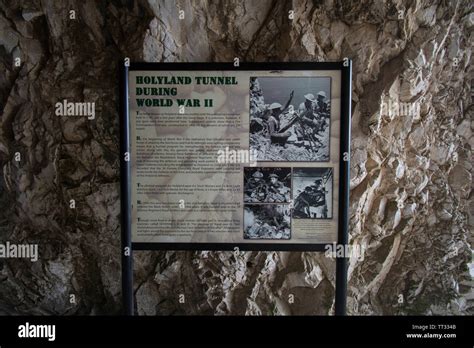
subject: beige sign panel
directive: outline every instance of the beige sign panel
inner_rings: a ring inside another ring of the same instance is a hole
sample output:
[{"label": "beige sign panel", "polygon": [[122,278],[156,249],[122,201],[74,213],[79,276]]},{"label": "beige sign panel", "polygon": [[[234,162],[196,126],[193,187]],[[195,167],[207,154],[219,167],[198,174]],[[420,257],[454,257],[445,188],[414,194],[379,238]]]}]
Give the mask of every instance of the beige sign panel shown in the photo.
[{"label": "beige sign panel", "polygon": [[133,243],[154,243],[307,244],[336,243],[338,234],[339,178],[341,111],[341,70],[241,71],[160,71],[131,70],[129,74],[128,94],[129,100],[131,191],[131,230]]}]

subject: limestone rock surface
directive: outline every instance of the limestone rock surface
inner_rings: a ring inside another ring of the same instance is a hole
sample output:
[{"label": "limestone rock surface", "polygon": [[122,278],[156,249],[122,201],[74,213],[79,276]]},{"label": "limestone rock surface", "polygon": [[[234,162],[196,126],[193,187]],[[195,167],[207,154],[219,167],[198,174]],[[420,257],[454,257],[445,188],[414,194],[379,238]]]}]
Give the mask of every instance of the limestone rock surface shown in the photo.
[{"label": "limestone rock surface", "polygon": [[[154,1],[80,1],[24,0],[0,2],[0,235],[0,241],[39,244],[40,258],[37,263],[16,259],[0,260],[0,314],[118,314],[121,308],[120,277],[118,67],[126,56],[133,61],[165,62],[230,61],[237,57],[244,61],[304,61],[353,60],[353,102],[351,160],[350,243],[365,250],[364,258],[351,257],[349,271],[348,314],[474,314],[473,280],[468,268],[472,258],[473,227],[472,170],[473,126],[472,83],[473,1],[409,0],[379,1],[370,0]],[[135,296],[137,313],[144,315],[190,314],[308,315],[333,313],[335,262],[322,254],[303,252],[167,252],[137,252],[135,258]],[[96,102],[96,119],[56,117],[53,105],[63,100]],[[22,155],[21,161],[14,161],[16,152]],[[76,295],[76,303],[70,303],[70,294]],[[75,199],[75,209],[70,209],[70,199]]]}]

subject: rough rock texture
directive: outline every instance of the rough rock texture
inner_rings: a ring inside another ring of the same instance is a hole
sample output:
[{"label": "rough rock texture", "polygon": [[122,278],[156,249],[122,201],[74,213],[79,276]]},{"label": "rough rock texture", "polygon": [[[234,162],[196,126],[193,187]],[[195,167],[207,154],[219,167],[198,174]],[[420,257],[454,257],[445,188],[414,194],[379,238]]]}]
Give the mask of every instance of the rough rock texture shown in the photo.
[{"label": "rough rock texture", "polygon": [[[231,61],[235,56],[247,61],[313,61],[354,59],[351,173],[351,244],[366,247],[365,259],[351,258],[349,273],[348,313],[353,314],[474,314],[473,282],[467,268],[471,258],[473,216],[472,183],[473,111],[471,89],[472,72],[471,63],[474,17],[472,1],[377,1],[373,0],[281,1],[79,1],[1,1],[0,6],[0,221],[0,242],[39,243],[40,259],[36,264],[26,260],[0,260],[0,314],[112,314],[120,312],[119,206],[117,68],[124,56],[136,61]],[[141,314],[331,314],[333,309],[334,261],[316,253],[248,252],[136,252],[135,279],[137,312]],[[63,100],[96,102],[96,119],[55,117],[54,103]],[[380,102],[412,106],[411,112],[392,112]],[[76,294],[77,303],[70,303],[69,294]],[[70,209],[70,200],[75,199],[76,209]],[[21,161],[15,161],[15,152],[21,153]],[[289,19],[289,10],[294,10],[294,19]]]}]

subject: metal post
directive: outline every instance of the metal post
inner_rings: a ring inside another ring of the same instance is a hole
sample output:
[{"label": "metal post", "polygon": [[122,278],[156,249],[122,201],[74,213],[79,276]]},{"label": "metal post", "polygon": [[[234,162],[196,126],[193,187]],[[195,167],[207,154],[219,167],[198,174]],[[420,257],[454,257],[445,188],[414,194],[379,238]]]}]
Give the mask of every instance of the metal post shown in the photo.
[{"label": "metal post", "polygon": [[[339,190],[339,210],[341,213],[338,229],[338,244],[344,247],[348,244],[348,220],[349,204],[350,144],[351,117],[352,65],[351,60],[347,59],[342,63],[341,80],[341,121],[340,154],[340,179],[341,183],[345,182],[346,184],[341,184]],[[335,303],[335,315],[341,316],[346,314],[347,282],[347,256],[344,252],[344,257],[336,259]]]},{"label": "metal post", "polygon": [[128,67],[122,62],[120,64],[120,128],[120,172],[121,180],[120,184],[121,200],[121,242],[122,268],[121,272],[122,280],[122,293],[124,308],[124,315],[134,315],[133,296],[133,262],[131,239],[131,191],[130,182],[131,178],[130,167],[130,161],[125,160],[125,154],[128,153],[130,158],[130,143],[128,87]]}]

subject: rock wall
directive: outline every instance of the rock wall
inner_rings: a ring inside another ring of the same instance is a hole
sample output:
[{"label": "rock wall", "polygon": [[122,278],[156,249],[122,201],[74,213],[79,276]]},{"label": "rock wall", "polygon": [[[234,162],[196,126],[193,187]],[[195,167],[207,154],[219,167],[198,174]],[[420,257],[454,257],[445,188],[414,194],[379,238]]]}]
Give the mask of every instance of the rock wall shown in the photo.
[{"label": "rock wall", "polygon": [[[353,59],[353,95],[350,229],[352,245],[365,248],[364,258],[351,258],[349,271],[348,314],[473,314],[473,281],[467,269],[472,255],[473,202],[472,197],[472,73],[471,62],[474,15],[471,1],[377,1],[373,0],[279,1],[80,1],[25,0],[0,2],[0,171],[0,242],[39,243],[40,260],[34,264],[27,260],[0,260],[0,314],[118,314],[121,306],[120,281],[118,65],[125,56],[134,61],[231,61],[236,56],[245,61],[312,61],[341,60],[344,56]],[[318,253],[250,252],[137,252],[135,258],[135,295],[138,314],[329,314],[333,313],[334,262]],[[55,117],[54,103],[63,100],[96,102],[96,119]],[[185,294],[185,303],[180,303],[179,294]],[[75,209],[70,208],[70,199],[75,199]],[[76,304],[70,301],[70,294],[75,294]],[[287,301],[294,294],[294,304]]]}]

